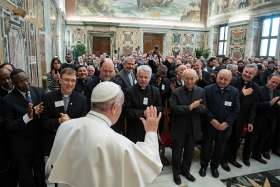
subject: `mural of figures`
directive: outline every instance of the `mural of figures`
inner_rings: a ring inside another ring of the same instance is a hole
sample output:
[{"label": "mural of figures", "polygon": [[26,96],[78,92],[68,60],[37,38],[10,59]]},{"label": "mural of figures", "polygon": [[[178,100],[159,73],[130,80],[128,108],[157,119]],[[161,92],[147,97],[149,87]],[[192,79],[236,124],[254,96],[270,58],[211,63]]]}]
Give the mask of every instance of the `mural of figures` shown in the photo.
[{"label": "mural of figures", "polygon": [[269,3],[273,0],[209,0],[209,15],[212,16],[219,14],[227,13],[235,11],[239,9],[242,9],[252,7],[258,5]]},{"label": "mural of figures", "polygon": [[23,36],[20,29],[11,27],[11,29],[9,33],[9,57],[10,63],[12,63],[15,67],[20,68],[24,70],[26,70],[25,61],[25,46]]},{"label": "mural of figures", "polygon": [[178,21],[193,22],[200,22],[201,0],[79,0],[76,4],[76,15],[83,16],[101,16],[116,17],[135,18],[162,19]]}]

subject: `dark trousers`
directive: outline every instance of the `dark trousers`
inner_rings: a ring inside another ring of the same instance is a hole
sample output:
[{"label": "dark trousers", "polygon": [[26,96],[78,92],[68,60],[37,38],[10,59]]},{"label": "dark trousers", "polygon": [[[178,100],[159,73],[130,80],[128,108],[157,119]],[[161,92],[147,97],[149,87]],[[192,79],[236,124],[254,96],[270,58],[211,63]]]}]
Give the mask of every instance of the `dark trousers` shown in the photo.
[{"label": "dark trousers", "polygon": [[214,130],[212,127],[211,132],[207,131],[204,137],[201,155],[201,167],[203,168],[207,168],[209,164],[210,160],[211,161],[210,165],[212,169],[217,169],[224,155],[225,147],[226,147],[228,138],[231,133],[231,129],[228,129],[224,131],[222,131]]},{"label": "dark trousers", "polygon": [[0,186],[3,187],[17,187],[17,180],[18,182],[16,171],[14,167],[12,165],[9,169],[8,167],[7,170],[4,170],[0,171]]},{"label": "dark trousers", "polygon": [[276,125],[275,120],[267,120],[266,122],[264,121],[260,121],[260,124],[258,121],[258,128],[255,133],[256,133],[256,137],[254,142],[253,143],[253,156],[257,158],[261,158],[263,153],[268,152],[272,149],[274,143],[273,139],[275,135],[276,131]]},{"label": "dark trousers", "polygon": [[20,187],[46,187],[45,178],[45,166],[43,156],[36,153],[33,154],[35,155],[25,155],[17,156],[15,159],[16,166],[18,171]]},{"label": "dark trousers", "polygon": [[[189,173],[191,165],[194,151],[195,143],[195,141],[192,135],[188,134],[186,134],[185,139],[185,141],[181,142],[177,140],[173,140],[172,145],[172,167],[173,173],[174,175],[178,175],[181,173],[181,169]],[[182,157],[182,153],[183,155],[183,160],[181,163]],[[183,151],[184,148],[184,153]]]},{"label": "dark trousers", "polygon": [[[236,160],[237,156],[237,153],[241,143],[243,130],[245,123],[241,122],[238,122],[234,124],[232,134],[226,146],[224,155],[222,161],[222,163],[227,163],[227,162]],[[249,160],[252,151],[253,143],[253,134],[248,132],[247,134],[243,136],[244,140],[244,147],[242,155],[243,155],[243,160]]]}]

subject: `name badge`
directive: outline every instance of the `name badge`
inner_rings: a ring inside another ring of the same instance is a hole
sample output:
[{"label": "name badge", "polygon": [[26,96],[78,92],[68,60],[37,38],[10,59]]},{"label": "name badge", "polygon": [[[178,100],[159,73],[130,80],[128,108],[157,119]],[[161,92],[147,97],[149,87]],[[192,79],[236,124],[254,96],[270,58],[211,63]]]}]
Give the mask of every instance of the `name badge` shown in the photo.
[{"label": "name badge", "polygon": [[55,101],[55,107],[59,107],[64,106],[64,102],[62,100],[60,101]]},{"label": "name badge", "polygon": [[164,90],[165,90],[165,86],[166,85],[162,84],[161,89]]},{"label": "name badge", "polygon": [[224,105],[227,106],[232,106],[232,102],[228,101],[225,101]]},{"label": "name badge", "polygon": [[149,98],[145,97],[143,99],[143,105],[148,105],[148,99]]}]

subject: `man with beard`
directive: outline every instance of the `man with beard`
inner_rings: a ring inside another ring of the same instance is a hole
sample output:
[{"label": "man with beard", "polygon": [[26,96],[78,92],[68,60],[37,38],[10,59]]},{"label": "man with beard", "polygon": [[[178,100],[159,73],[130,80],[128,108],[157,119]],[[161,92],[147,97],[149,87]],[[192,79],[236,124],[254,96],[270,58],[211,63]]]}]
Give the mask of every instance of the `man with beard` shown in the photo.
[{"label": "man with beard", "polygon": [[84,95],[85,95],[86,87],[87,82],[89,81],[88,76],[87,67],[84,65],[80,65],[76,68],[77,76],[77,80],[75,88],[75,92],[76,91]]}]

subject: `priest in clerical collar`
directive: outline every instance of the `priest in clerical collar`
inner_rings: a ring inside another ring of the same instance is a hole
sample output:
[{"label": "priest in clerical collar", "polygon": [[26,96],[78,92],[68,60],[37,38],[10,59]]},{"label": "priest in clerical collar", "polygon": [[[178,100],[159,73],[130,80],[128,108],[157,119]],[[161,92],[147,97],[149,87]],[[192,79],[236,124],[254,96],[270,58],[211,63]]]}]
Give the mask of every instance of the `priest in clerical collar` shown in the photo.
[{"label": "priest in clerical collar", "polygon": [[94,89],[91,98],[91,110],[86,117],[71,120],[66,122],[61,125],[57,132],[54,144],[46,167],[46,171],[49,175],[48,180],[52,183],[58,183],[59,186],[76,187],[96,186],[117,187],[132,187],[145,186],[153,181],[160,173],[162,169],[162,165],[159,155],[159,148],[157,134],[157,129],[161,114],[157,115],[157,111],[156,107],[151,106],[146,109],[143,116],[140,118],[145,129],[146,133],[144,142],[138,142],[135,144],[123,136],[115,132],[110,128],[117,120],[120,116],[124,100],[124,96],[120,86],[112,82],[107,81],[99,83]]}]

